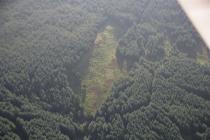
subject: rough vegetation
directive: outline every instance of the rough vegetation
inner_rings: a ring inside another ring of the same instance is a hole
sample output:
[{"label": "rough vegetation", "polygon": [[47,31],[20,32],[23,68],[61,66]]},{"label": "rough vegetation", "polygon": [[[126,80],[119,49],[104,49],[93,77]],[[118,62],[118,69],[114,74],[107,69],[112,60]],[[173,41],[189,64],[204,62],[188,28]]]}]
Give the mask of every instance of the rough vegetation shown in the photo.
[{"label": "rough vegetation", "polygon": [[111,26],[107,26],[103,32],[98,34],[97,37],[95,41],[95,45],[93,49],[92,56],[90,59],[89,65],[88,72],[84,78],[83,82],[82,82],[84,90],[86,91],[86,95],[84,103],[84,108],[87,113],[92,114],[90,113],[95,113],[110,94],[111,92],[113,81],[116,81],[126,75],[126,73],[119,69],[116,58],[116,49],[118,44],[117,43],[113,35],[113,29]]},{"label": "rough vegetation", "polygon": [[[7,140],[102,140],[210,140],[210,75],[209,52],[201,39],[181,9],[176,0],[120,0],[65,0],[15,0],[0,0],[0,139]],[[100,98],[91,97],[91,91],[95,86],[100,87]],[[111,29],[105,29],[109,24],[116,30],[115,40]],[[120,78],[125,68],[128,74],[124,79]],[[109,66],[111,60],[116,58],[115,64]],[[91,76],[103,71],[105,75]],[[103,84],[113,82],[113,86]],[[96,112],[88,115],[84,112]],[[120,65],[121,71],[115,66]],[[103,59],[97,59],[103,55]],[[89,61],[89,65],[84,63]]]}]

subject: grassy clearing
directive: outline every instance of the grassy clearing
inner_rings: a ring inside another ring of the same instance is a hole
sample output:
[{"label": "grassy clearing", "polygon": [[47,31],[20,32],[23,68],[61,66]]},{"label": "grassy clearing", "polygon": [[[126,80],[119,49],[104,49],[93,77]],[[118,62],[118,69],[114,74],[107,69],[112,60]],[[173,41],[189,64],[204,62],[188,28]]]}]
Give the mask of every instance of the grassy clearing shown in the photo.
[{"label": "grassy clearing", "polygon": [[204,47],[202,49],[202,53],[201,54],[197,54],[197,60],[196,58],[197,63],[201,64],[202,65],[208,64],[210,61],[209,62],[208,52],[208,48]]},{"label": "grassy clearing", "polygon": [[116,54],[116,49],[118,44],[114,37],[113,33],[113,29],[111,26],[107,26],[105,30],[101,33],[98,34],[95,43],[95,47],[93,51],[87,75],[84,78],[82,83],[86,88],[86,97],[84,102],[84,106],[85,110],[88,114],[94,114],[99,107],[100,109],[100,107],[110,94],[112,92],[110,92],[113,82],[123,77],[124,73],[118,67],[115,54]]},{"label": "grassy clearing", "polygon": [[169,57],[171,53],[173,48],[170,42],[167,40],[166,42],[165,40],[163,47],[165,51],[167,57]]}]

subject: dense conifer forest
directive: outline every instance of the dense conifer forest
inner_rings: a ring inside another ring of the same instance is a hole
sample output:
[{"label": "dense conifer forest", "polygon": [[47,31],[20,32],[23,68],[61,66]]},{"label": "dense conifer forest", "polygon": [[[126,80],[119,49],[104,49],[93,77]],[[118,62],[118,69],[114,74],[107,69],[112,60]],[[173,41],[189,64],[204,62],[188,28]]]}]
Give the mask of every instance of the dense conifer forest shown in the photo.
[{"label": "dense conifer forest", "polygon": [[0,140],[210,140],[210,53],[205,45],[176,0],[45,0],[0,0]]}]

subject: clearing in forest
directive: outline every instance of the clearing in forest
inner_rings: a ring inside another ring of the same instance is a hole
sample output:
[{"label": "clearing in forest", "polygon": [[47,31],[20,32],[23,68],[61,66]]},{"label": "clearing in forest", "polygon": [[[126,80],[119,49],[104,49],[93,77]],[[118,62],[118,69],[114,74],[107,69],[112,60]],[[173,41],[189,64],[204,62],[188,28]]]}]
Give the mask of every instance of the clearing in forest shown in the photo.
[{"label": "clearing in forest", "polygon": [[88,71],[86,75],[83,79],[82,83],[85,88],[86,92],[86,95],[84,103],[84,108],[87,114],[94,114],[100,107],[105,101],[110,94],[111,93],[110,91],[112,87],[113,82],[119,80],[125,73],[120,70],[117,63],[116,56],[116,51],[118,44],[114,37],[113,32],[113,27],[109,26],[107,26],[103,32],[98,34],[95,43],[91,58],[90,58]]},{"label": "clearing in forest", "polygon": [[202,53],[199,54],[198,52],[197,56],[197,60],[196,58],[197,62],[198,63],[202,65],[209,64],[210,62],[208,54],[208,48],[206,47],[202,47]]}]

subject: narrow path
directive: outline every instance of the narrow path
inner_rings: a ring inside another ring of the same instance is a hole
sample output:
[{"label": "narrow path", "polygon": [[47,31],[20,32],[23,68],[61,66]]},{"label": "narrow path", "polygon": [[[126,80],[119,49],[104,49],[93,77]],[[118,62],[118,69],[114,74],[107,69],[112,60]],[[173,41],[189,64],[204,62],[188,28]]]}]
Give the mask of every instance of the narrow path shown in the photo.
[{"label": "narrow path", "polygon": [[82,82],[83,87],[85,87],[86,91],[86,97],[84,103],[84,107],[85,111],[89,114],[94,114],[100,107],[105,101],[110,94],[111,93],[110,91],[112,87],[113,82],[121,78],[124,74],[119,68],[117,63],[115,53],[116,55],[116,51],[118,44],[114,37],[113,32],[113,27],[109,26],[107,26],[103,32],[98,34],[96,39],[95,41],[95,45],[93,51],[92,56],[89,63],[90,63],[87,74],[84,78]]}]

